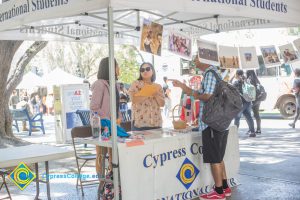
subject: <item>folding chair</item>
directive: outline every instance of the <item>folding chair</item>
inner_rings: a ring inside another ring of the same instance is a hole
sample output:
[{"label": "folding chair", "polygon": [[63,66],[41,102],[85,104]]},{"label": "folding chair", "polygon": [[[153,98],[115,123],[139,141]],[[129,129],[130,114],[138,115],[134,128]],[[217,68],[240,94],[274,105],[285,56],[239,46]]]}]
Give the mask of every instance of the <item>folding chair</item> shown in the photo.
[{"label": "folding chair", "polygon": [[[82,153],[79,148],[76,144],[76,138],[83,138],[92,137],[92,130],[90,126],[82,126],[78,127],[75,127],[71,130],[72,142],[75,154],[76,162],[78,171],[78,175],[77,179],[76,188],[78,188],[78,181],[80,184],[81,189],[82,193],[82,196],[84,196],[83,186],[98,184],[98,179],[96,180],[82,180],[81,175],[82,168],[83,168],[88,161],[96,160],[96,156],[97,155],[93,154]],[[80,166],[80,161],[81,163],[83,160],[83,162]],[[82,147],[81,150],[83,150]]]},{"label": "folding chair", "polygon": [[0,192],[3,186],[4,186],[7,192],[8,196],[9,197],[5,197],[0,200],[8,199],[12,200],[7,184],[5,178],[5,176],[9,174],[7,170],[3,169],[0,169],[0,177],[1,177],[3,182],[0,184]]}]

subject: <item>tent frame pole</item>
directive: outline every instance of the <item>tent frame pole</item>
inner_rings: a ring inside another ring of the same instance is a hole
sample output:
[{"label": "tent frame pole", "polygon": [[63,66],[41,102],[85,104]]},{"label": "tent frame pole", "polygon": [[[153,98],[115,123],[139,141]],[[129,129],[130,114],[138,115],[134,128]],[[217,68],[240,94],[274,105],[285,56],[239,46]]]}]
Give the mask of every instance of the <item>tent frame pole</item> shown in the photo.
[{"label": "tent frame pole", "polygon": [[118,160],[117,139],[117,125],[116,121],[117,115],[116,110],[117,112],[116,105],[116,88],[115,69],[114,48],[114,32],[113,27],[114,23],[113,16],[113,9],[110,4],[107,9],[108,31],[109,60],[110,88],[110,100],[111,120],[111,124],[112,146],[112,160],[113,172],[114,194],[114,200],[119,200],[119,164]]},{"label": "tent frame pole", "polygon": [[216,30],[213,30],[208,28],[202,27],[204,26],[197,25],[187,22],[182,21],[174,18],[168,17],[167,17],[163,15],[158,14],[151,11],[145,10],[140,10],[140,11],[153,15],[163,18],[174,21],[175,22],[177,22],[174,24],[183,24],[188,25],[192,27],[196,27],[197,28],[202,29],[212,32],[214,32],[215,34]]}]

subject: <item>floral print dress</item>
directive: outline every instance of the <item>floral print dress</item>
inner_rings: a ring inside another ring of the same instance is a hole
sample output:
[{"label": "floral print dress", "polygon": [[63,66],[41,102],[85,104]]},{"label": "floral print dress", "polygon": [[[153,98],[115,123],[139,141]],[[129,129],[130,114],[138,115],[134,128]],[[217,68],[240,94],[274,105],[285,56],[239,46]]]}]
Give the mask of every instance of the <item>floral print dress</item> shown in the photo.
[{"label": "floral print dress", "polygon": [[[149,127],[162,127],[162,119],[160,107],[158,103],[155,98],[156,97],[146,97],[148,98],[144,101],[139,103],[133,103],[132,106],[132,112],[134,124],[134,126],[138,128]],[[135,81],[131,86],[129,90],[129,93],[131,97],[132,100],[134,96],[137,92],[138,92],[144,87],[145,83],[142,81]],[[164,93],[162,88],[159,84],[153,83],[151,83],[159,88],[159,94],[163,99],[164,97]]]}]

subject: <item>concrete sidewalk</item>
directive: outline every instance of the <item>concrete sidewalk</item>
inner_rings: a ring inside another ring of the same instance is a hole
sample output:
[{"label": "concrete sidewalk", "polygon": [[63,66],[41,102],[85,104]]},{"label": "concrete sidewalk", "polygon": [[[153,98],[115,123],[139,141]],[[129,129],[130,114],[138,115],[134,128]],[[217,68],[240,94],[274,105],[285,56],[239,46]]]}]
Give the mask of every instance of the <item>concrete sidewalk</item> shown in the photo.
[{"label": "concrete sidewalk", "polygon": [[[299,129],[291,130],[288,126],[289,121],[285,120],[263,120],[263,133],[255,138],[248,138],[245,134],[247,130],[245,121],[242,120],[240,132],[240,142],[241,164],[239,176],[240,185],[233,189],[233,193],[231,198],[226,199],[231,200],[300,200],[300,122]],[[97,198],[97,187],[94,186],[84,189],[86,195],[82,198],[80,190],[76,190],[76,179],[56,179],[51,181],[51,192],[52,200],[66,200],[70,199],[87,200],[92,200]],[[37,143],[48,143],[55,144],[54,123],[51,118],[46,118],[46,135],[44,136],[38,132],[29,137],[26,132],[17,134],[22,138],[29,141]],[[66,173],[76,173],[75,159],[72,158],[53,162],[50,162],[50,173],[57,173],[61,174]],[[20,200],[28,200],[34,199],[35,193],[35,183],[30,184],[24,191],[21,191],[10,182],[10,186],[13,199]],[[95,172],[94,163],[90,162],[87,169],[89,175]],[[42,184],[40,198],[46,200],[46,187]],[[0,200],[3,196],[3,190],[0,194]],[[42,165],[40,169],[44,169]]]},{"label": "concrete sidewalk", "polygon": [[300,129],[295,129],[295,130],[288,128],[289,121],[285,120],[263,120],[263,134],[255,138],[248,138],[244,133],[248,130],[242,128],[245,127],[245,122],[240,130],[240,152],[241,156],[240,179],[241,185],[234,189],[232,197],[227,199],[234,200],[263,200],[268,199],[277,200],[300,200],[300,182]]}]

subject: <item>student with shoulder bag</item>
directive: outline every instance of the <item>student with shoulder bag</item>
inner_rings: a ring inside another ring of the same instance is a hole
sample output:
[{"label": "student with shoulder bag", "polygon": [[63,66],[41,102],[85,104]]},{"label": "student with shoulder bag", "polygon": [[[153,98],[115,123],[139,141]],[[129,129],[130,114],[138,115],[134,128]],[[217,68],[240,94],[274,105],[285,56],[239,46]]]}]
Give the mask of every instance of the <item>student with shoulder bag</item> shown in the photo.
[{"label": "student with shoulder bag", "polygon": [[266,100],[267,94],[264,88],[261,84],[259,80],[256,75],[255,71],[253,70],[249,70],[246,72],[246,76],[249,81],[250,79],[250,83],[255,86],[256,92],[256,97],[254,101],[252,103],[252,112],[253,110],[255,120],[257,125],[256,134],[261,134],[261,118],[259,113],[260,107],[261,102]]},{"label": "student with shoulder bag", "polygon": [[[200,195],[200,200],[219,199],[225,199],[231,195],[231,190],[227,183],[226,172],[226,167],[223,160],[227,144],[228,128],[234,116],[240,111],[242,104],[238,91],[230,85],[222,80],[217,68],[216,67],[200,63],[200,62],[197,56],[194,61],[197,68],[198,68],[204,72],[204,78],[201,84],[201,91],[194,91],[183,83],[177,80],[172,80],[174,87],[178,87],[182,89],[184,93],[195,98],[200,100],[199,127],[199,132],[202,136],[203,150],[203,159],[204,163],[210,163],[214,180],[215,186],[211,192],[207,194]],[[223,116],[223,119],[218,117]]]},{"label": "student with shoulder bag", "polygon": [[237,79],[233,84],[233,86],[237,88],[239,92],[241,97],[242,97],[243,107],[241,111],[236,117],[234,121],[234,124],[239,128],[241,116],[244,115],[248,124],[250,132],[249,137],[256,137],[255,129],[254,126],[254,122],[251,113],[252,105],[252,101],[255,101],[255,97],[256,95],[255,91],[255,87],[248,82],[244,76],[244,74],[243,70],[237,70],[236,75],[236,79]]}]

